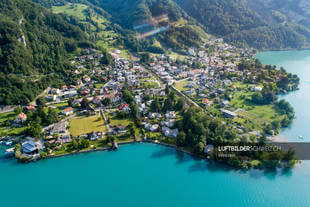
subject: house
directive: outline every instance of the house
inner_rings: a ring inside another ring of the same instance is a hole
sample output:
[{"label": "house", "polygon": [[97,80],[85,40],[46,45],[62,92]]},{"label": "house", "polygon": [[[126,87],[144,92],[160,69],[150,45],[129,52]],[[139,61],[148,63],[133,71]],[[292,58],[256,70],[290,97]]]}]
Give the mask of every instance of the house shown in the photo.
[{"label": "house", "polygon": [[90,140],[93,141],[98,140],[103,138],[104,134],[104,132],[95,132],[93,131],[89,136]]},{"label": "house", "polygon": [[23,113],[22,113],[18,114],[18,115],[15,120],[16,123],[21,123],[27,120],[27,115]]},{"label": "house", "polygon": [[148,100],[147,102],[146,100],[146,105],[149,106],[151,106],[151,104],[153,100]]},{"label": "house", "polygon": [[140,104],[139,103],[138,108],[139,112],[145,114],[147,113],[147,111],[146,107],[144,103]]},{"label": "house", "polygon": [[74,99],[72,103],[73,106],[80,106],[80,102],[79,99]]},{"label": "house", "polygon": [[73,108],[71,107],[67,107],[69,108],[65,108],[62,112],[62,114],[66,115],[67,116],[73,113]]},{"label": "house", "polygon": [[51,101],[56,101],[57,96],[55,95],[50,95],[52,96],[47,96],[45,97],[46,101],[50,102]]},{"label": "house", "polygon": [[134,101],[138,104],[142,102],[142,99],[140,95],[136,95],[134,98]]},{"label": "house", "polygon": [[223,106],[228,106],[230,102],[227,100],[223,100],[221,104]]},{"label": "house", "polygon": [[262,91],[262,87],[256,86],[254,86],[249,89],[252,91],[257,92],[261,92]]},{"label": "house", "polygon": [[221,109],[223,116],[227,118],[236,118],[237,116],[238,115],[234,112],[228,110],[222,109]]},{"label": "house", "polygon": [[191,47],[188,51],[188,54],[192,56],[196,56],[196,53],[194,49],[192,48]]},{"label": "house", "polygon": [[202,98],[202,103],[206,106],[211,106],[213,102],[214,101],[207,100],[209,99],[204,98],[203,100]]},{"label": "house", "polygon": [[116,96],[116,94],[111,93],[113,94],[108,94],[104,95],[104,99],[105,98],[111,99],[111,102],[114,103],[115,103],[121,100],[122,99],[118,96]]},{"label": "house", "polygon": [[175,119],[176,117],[176,115],[174,111],[168,111],[165,115],[166,118],[169,119]]},{"label": "house", "polygon": [[68,135],[61,136],[60,139],[62,143],[71,143],[72,141],[71,136],[70,138],[70,134],[66,134]]},{"label": "house", "polygon": [[69,90],[71,91],[66,91],[63,93],[63,97],[65,98],[69,98],[77,95],[77,91],[75,90]]},{"label": "house", "polygon": [[123,134],[127,132],[126,127],[127,126],[117,126],[117,130],[118,134]]},{"label": "house", "polygon": [[204,149],[204,153],[206,154],[210,154],[212,151],[214,147],[212,146],[214,145],[206,145]]},{"label": "house", "polygon": [[171,129],[167,127],[162,127],[162,131],[165,136],[170,137],[175,137],[173,138],[177,137],[179,132],[178,129]]},{"label": "house", "polygon": [[163,121],[161,123],[162,126],[173,127],[175,124],[175,120],[173,119],[169,119],[171,120]]},{"label": "house", "polygon": [[50,134],[52,135],[56,134],[60,135],[61,134],[65,134],[67,130],[66,129],[66,122],[59,122],[53,125],[52,124],[52,128],[49,131]]},{"label": "house", "polygon": [[101,98],[97,96],[93,98],[92,101],[93,103],[99,106],[103,105],[101,103]]},{"label": "house", "polygon": [[151,126],[150,131],[153,132],[157,131],[159,127],[159,125],[157,124],[155,124]]},{"label": "house", "polygon": [[159,125],[157,124],[151,125],[153,124],[147,123],[146,123],[144,127],[145,127],[146,130],[153,132],[157,131],[159,127]]},{"label": "house", "polygon": [[128,104],[123,104],[119,106],[119,110],[122,111],[124,111],[126,113],[130,113],[130,108]]},{"label": "house", "polygon": [[80,93],[81,93],[81,95],[85,96],[89,94],[90,93],[89,89],[85,88],[83,89],[82,89]]},{"label": "house", "polygon": [[31,155],[39,153],[39,150],[42,150],[43,148],[40,142],[35,142],[31,140],[29,140],[22,143],[22,150],[21,148],[22,153]]},{"label": "house", "polygon": [[110,134],[117,135],[121,134],[125,134],[127,132],[126,127],[127,126],[118,126],[114,128],[113,129],[113,130],[108,133]]},{"label": "house", "polygon": [[196,86],[197,85],[193,82],[189,82],[185,87],[190,88],[192,88]]},{"label": "house", "polygon": [[51,91],[51,95],[52,94],[56,95],[60,93],[60,90],[55,88],[54,87]]},{"label": "house", "polygon": [[30,105],[26,107],[28,111],[34,111],[35,110],[35,106],[34,105]]},{"label": "house", "polygon": [[161,114],[157,113],[152,113],[150,112],[148,116],[148,118],[153,119],[157,118],[157,119],[161,118]]},{"label": "house", "polygon": [[83,79],[85,82],[90,82],[91,80],[89,76],[85,75],[84,74]]}]

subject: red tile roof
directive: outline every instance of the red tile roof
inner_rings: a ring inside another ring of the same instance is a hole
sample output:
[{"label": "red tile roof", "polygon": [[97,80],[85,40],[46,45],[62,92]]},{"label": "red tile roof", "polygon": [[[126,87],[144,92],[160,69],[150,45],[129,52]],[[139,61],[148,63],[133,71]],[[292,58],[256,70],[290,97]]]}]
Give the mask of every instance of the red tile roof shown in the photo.
[{"label": "red tile roof", "polygon": [[69,107],[63,110],[65,112],[69,112],[73,110],[73,108],[71,107]]}]

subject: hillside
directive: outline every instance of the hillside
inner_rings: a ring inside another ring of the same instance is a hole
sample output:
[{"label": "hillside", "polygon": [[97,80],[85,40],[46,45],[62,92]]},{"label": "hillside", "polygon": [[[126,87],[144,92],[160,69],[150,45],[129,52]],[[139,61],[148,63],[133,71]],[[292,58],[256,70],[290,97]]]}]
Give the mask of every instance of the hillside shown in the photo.
[{"label": "hillside", "polygon": [[[163,53],[165,49],[172,48],[180,52],[185,52],[188,47],[202,45],[204,39],[208,37],[201,25],[195,20],[188,15],[174,2],[170,0],[122,0],[109,0],[105,1],[91,0],[87,1],[96,8],[100,8],[110,15],[109,21],[119,26],[115,29],[124,37],[122,40],[125,46],[135,52],[147,51],[157,53]],[[147,33],[151,33],[153,34],[141,39],[137,42],[136,38],[137,36],[146,34]]]},{"label": "hillside", "polygon": [[[268,49],[280,49],[303,48],[309,46],[310,32],[301,25],[291,21],[285,22],[272,21],[259,13],[254,5],[250,8],[248,4],[243,0],[175,0],[181,8],[182,8],[189,14],[206,27],[208,32],[215,35],[224,37],[227,41],[240,45],[253,47],[261,50]],[[260,5],[258,0],[255,4]],[[247,0],[252,3],[256,1]],[[260,0],[266,2],[269,0]]]},{"label": "hillside", "polygon": [[[109,19],[112,23],[120,26],[116,32],[122,34],[123,38],[120,42],[135,52],[143,51],[158,52],[162,52],[161,48],[167,49],[171,48],[181,53],[185,51],[188,47],[202,45],[207,33],[216,36],[225,38],[225,40],[239,46],[253,47],[260,50],[305,48],[309,47],[310,37],[310,30],[306,27],[309,20],[307,9],[309,5],[306,0],[299,0],[297,4],[293,6],[293,0],[287,0],[283,1],[275,0],[261,0],[257,1],[251,0],[149,0],[107,0],[103,1],[97,0],[70,0],[70,2],[78,2],[102,9],[109,15]],[[160,33],[136,42],[135,37],[139,34],[164,28]],[[47,6],[63,4],[69,1],[35,0],[43,3]],[[156,18],[167,14],[167,21],[158,22]],[[287,21],[281,20],[283,16],[281,12],[285,13],[284,17]],[[148,26],[140,28],[143,24]]]},{"label": "hillside", "polygon": [[31,100],[50,84],[59,81],[64,77],[68,80],[68,75],[71,71],[71,67],[68,61],[69,54],[74,52],[80,47],[88,46],[87,35],[78,28],[64,21],[60,16],[53,14],[44,8],[30,1],[24,0],[0,0],[0,63],[0,104],[25,104]]},{"label": "hillside", "polygon": [[255,11],[266,20],[274,22],[280,22],[287,21],[299,24],[304,26],[310,30],[310,0],[247,0],[248,7]]}]

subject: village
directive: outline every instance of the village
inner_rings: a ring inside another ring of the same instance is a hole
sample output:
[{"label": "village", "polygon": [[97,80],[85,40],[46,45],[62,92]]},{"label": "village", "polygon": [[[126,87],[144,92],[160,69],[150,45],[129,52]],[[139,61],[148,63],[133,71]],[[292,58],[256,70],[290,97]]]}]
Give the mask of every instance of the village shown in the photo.
[{"label": "village", "polygon": [[[16,154],[23,158],[34,159],[41,156],[54,156],[71,153],[76,151],[110,147],[117,143],[148,140],[159,140],[173,145],[180,131],[175,123],[183,118],[177,110],[169,110],[161,111],[156,109],[170,96],[169,91],[173,91],[186,106],[194,105],[200,108],[213,117],[218,116],[222,117],[222,122],[231,125],[240,135],[245,134],[261,137],[262,127],[267,121],[252,114],[243,109],[237,103],[240,98],[239,94],[261,91],[263,86],[256,84],[254,73],[248,70],[238,71],[238,65],[242,59],[250,61],[253,55],[252,51],[237,48],[226,43],[221,39],[211,39],[207,47],[199,48],[190,48],[186,57],[181,61],[164,54],[152,56],[149,62],[145,63],[126,59],[122,57],[122,51],[117,49],[109,51],[114,61],[114,65],[104,66],[101,62],[103,55],[98,50],[91,48],[71,60],[71,64],[75,67],[74,73],[79,77],[73,85],[63,85],[59,88],[49,88],[43,95],[39,104],[35,102],[21,109],[14,120],[7,124],[8,128],[23,128],[17,136],[6,135],[1,137],[1,142],[9,146],[18,143],[19,154],[12,148],[6,151],[8,156]],[[40,107],[52,114],[56,113],[55,120],[40,127],[36,137],[25,133],[28,116],[38,111]],[[246,78],[250,79],[250,84],[243,84]],[[135,116],[142,120],[137,123]]]}]

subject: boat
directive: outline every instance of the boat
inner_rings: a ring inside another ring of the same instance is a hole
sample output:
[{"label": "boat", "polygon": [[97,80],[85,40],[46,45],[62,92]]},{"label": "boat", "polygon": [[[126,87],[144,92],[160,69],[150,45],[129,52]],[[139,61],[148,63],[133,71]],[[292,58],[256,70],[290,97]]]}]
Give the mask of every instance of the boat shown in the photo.
[{"label": "boat", "polygon": [[7,146],[12,146],[13,144],[13,142],[11,141],[6,141],[5,144]]},{"label": "boat", "polygon": [[298,138],[303,139],[303,136],[301,135],[299,135]]},{"label": "boat", "polygon": [[14,148],[7,149],[4,155],[6,156],[4,157],[13,157],[14,156],[14,152],[15,148],[13,147]]}]

